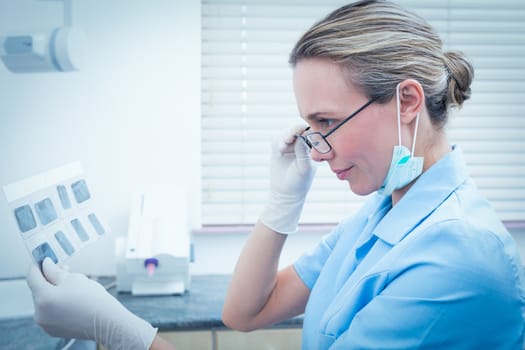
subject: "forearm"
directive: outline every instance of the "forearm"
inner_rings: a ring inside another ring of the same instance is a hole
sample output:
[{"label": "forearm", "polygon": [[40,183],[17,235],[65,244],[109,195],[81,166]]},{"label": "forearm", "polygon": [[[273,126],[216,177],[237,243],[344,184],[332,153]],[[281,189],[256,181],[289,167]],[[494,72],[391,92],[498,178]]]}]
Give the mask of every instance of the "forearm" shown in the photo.
[{"label": "forearm", "polygon": [[310,157],[310,150],[304,142],[297,142],[298,134],[306,130],[303,125],[290,130],[280,139],[273,143],[272,150],[270,189],[267,203],[259,216],[259,220],[245,245],[237,263],[223,309],[223,323],[232,328],[245,331],[267,326],[303,311],[309,292],[291,265],[278,273],[280,255],[288,234],[296,233],[304,201],[309,189],[315,173],[315,168]]},{"label": "forearm", "polygon": [[243,330],[253,329],[265,320],[258,320],[258,316],[266,305],[276,285],[280,254],[287,236],[275,232],[259,222],[255,226],[239,257],[225,301],[223,312],[223,320],[228,327]]},{"label": "forearm", "polygon": [[150,347],[150,350],[176,350],[175,346],[165,340],[157,334],[154,339]]}]

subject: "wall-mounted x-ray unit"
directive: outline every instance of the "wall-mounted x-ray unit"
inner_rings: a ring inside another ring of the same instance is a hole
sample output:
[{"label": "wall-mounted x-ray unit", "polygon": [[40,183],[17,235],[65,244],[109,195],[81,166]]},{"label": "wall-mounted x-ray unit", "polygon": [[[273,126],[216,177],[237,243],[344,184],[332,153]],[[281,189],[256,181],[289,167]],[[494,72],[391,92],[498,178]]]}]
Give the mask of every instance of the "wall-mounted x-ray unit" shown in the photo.
[{"label": "wall-mounted x-ray unit", "polygon": [[0,32],[0,57],[7,69],[14,73],[53,72],[64,72],[78,70],[82,56],[82,37],[79,31],[74,29],[71,22],[72,6],[71,0],[51,0],[63,2],[64,8],[64,26],[59,28],[46,29],[38,32],[4,35]]}]

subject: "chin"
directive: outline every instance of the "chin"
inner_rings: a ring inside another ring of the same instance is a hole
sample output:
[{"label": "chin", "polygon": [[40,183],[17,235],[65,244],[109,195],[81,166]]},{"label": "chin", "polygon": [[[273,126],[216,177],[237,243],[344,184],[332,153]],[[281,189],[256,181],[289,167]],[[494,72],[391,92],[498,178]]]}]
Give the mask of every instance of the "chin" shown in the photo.
[{"label": "chin", "polygon": [[351,191],[355,194],[361,196],[365,196],[375,191],[375,189],[371,189],[367,187],[364,188],[354,184],[353,186],[351,182],[349,182],[349,186]]}]

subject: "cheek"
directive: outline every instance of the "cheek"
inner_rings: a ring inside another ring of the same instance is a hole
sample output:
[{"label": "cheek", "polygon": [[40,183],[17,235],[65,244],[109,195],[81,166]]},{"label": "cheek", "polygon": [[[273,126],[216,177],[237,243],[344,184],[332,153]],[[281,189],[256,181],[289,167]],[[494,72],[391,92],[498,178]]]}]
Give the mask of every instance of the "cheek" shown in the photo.
[{"label": "cheek", "polygon": [[337,156],[343,158],[350,160],[355,163],[361,174],[368,184],[370,190],[374,190],[381,186],[388,171],[392,156],[393,148],[395,141],[391,138],[386,137],[386,135],[375,135],[363,132],[356,133],[354,137],[343,140],[340,143],[342,147],[337,149]]},{"label": "cheek", "polygon": [[386,150],[384,147],[380,148],[373,147],[374,149],[369,152],[366,156],[365,160],[367,163],[370,177],[371,177],[374,184],[381,187],[389,167],[391,159],[391,149]]},{"label": "cheek", "polygon": [[366,150],[365,144],[355,135],[349,134],[345,136],[342,132],[341,135],[338,135],[332,139],[332,145],[335,146],[336,154],[338,158],[347,159],[348,161],[352,161],[361,158],[364,154]]},{"label": "cheek", "polygon": [[386,175],[390,165],[394,146],[398,144],[398,138],[396,125],[388,125],[387,121],[382,123],[377,124],[373,132],[367,134],[363,131],[362,133],[367,135],[367,139],[362,141],[368,149],[367,152],[368,161],[374,169],[374,175],[382,181]]},{"label": "cheek", "polygon": [[377,180],[381,186],[383,182],[389,169],[392,158],[393,147],[390,147],[382,151],[381,158],[380,160],[378,156],[377,167]]}]

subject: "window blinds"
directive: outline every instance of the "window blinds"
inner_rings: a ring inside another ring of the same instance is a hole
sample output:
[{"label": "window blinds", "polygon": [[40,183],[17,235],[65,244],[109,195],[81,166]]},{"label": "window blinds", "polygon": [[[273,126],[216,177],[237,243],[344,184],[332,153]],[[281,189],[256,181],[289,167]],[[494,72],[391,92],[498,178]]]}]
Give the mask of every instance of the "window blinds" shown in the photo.
[{"label": "window blinds", "polygon": [[[347,1],[251,0],[240,1],[202,0],[202,175],[203,225],[253,224],[265,203],[269,186],[269,159],[272,140],[288,128],[301,122],[292,91],[292,71],[287,62],[289,53],[298,37],[318,19]],[[460,145],[464,151],[471,173],[481,190],[490,200],[502,219],[508,221],[525,221],[525,58],[525,3],[521,0],[507,0],[495,2],[482,2],[475,0],[426,0],[407,0],[398,2],[427,19],[439,32],[444,42],[444,49],[456,49],[465,52],[475,67],[476,74],[472,89],[474,94],[461,111],[450,116],[448,131],[451,141]],[[302,215],[301,223],[335,223],[356,211],[365,199],[352,194],[347,183],[338,181],[326,165],[321,163]]]}]

